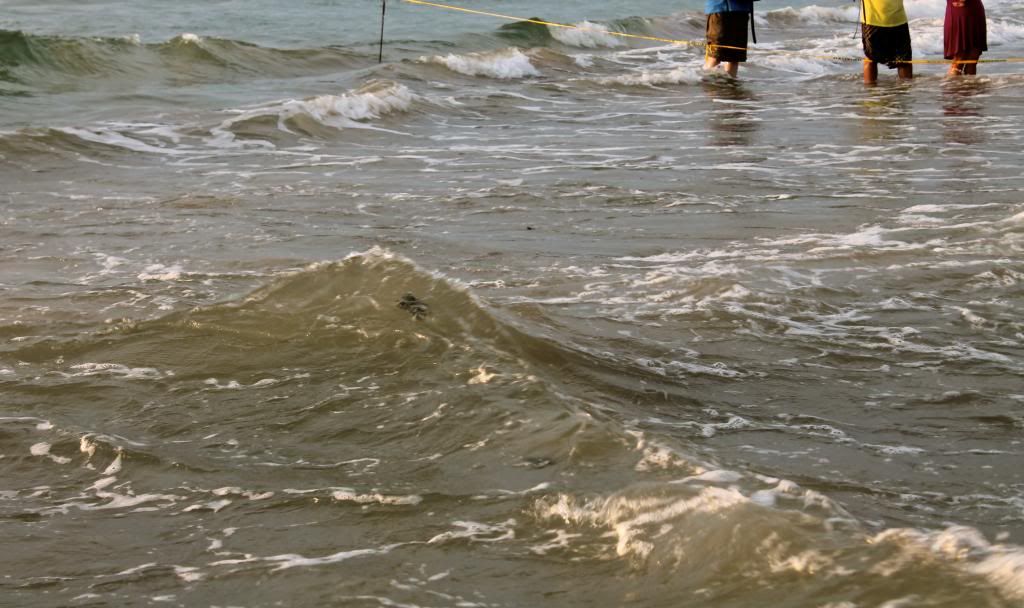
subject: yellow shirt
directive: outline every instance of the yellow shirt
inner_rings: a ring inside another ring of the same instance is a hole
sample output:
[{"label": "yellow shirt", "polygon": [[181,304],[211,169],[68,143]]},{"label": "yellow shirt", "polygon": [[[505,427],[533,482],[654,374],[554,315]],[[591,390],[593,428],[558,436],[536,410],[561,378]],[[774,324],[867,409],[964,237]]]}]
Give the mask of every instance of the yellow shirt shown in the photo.
[{"label": "yellow shirt", "polygon": [[902,0],[862,0],[863,6],[862,22],[867,25],[887,27],[892,27],[901,25],[907,23],[908,19],[904,8]]}]

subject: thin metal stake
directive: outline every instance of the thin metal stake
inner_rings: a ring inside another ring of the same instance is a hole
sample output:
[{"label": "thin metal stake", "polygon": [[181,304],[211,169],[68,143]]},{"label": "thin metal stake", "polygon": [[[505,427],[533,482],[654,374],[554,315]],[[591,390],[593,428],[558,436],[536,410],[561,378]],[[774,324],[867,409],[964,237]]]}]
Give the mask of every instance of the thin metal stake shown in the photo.
[{"label": "thin metal stake", "polygon": [[378,59],[378,63],[382,62],[384,39],[384,32],[386,9],[386,0],[382,0],[381,26],[380,31],[379,54]]}]

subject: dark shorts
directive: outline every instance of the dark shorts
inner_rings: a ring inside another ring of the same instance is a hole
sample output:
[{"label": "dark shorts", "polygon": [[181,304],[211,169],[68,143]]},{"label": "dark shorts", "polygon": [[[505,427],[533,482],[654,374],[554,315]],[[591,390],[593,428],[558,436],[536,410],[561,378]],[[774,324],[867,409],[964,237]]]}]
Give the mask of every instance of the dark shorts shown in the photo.
[{"label": "dark shorts", "polygon": [[750,13],[743,12],[710,13],[707,17],[706,36],[707,40],[706,55],[724,62],[745,62],[747,57],[747,31]]},{"label": "dark shorts", "polygon": [[898,66],[900,62],[912,60],[911,38],[908,24],[891,27],[874,26],[862,23],[862,39],[865,56],[872,61],[887,65],[890,69]]}]

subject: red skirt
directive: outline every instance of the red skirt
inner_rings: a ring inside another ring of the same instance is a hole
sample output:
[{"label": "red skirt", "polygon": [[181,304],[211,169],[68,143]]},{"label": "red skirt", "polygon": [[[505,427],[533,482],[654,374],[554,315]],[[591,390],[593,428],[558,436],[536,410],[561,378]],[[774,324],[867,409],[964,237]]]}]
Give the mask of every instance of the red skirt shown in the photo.
[{"label": "red skirt", "polygon": [[944,55],[946,59],[979,57],[982,51],[987,51],[987,36],[985,11],[981,0],[947,0],[947,7],[944,26]]}]

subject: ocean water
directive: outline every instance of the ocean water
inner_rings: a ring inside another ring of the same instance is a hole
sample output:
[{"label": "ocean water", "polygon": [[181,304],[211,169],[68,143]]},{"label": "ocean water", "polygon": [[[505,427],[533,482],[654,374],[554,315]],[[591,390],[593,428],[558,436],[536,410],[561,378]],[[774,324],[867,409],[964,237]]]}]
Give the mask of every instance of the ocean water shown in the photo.
[{"label": "ocean water", "polygon": [[[614,37],[607,30],[680,40],[703,38],[701,3],[459,0],[462,7],[582,25],[581,32],[390,1],[381,63],[377,63],[380,3],[358,0],[120,2],[2,0],[0,18],[0,606],[313,606],[484,607],[561,606],[871,608],[1024,606],[1024,151],[1024,63],[985,63],[976,78],[946,79],[944,65],[920,64],[909,83],[884,68],[876,88],[861,83],[859,57],[856,3],[759,2],[758,44],[737,80],[703,72],[701,48]],[[1024,58],[1024,1],[987,2],[990,58]],[[943,1],[907,0],[916,58],[941,58]]]}]

